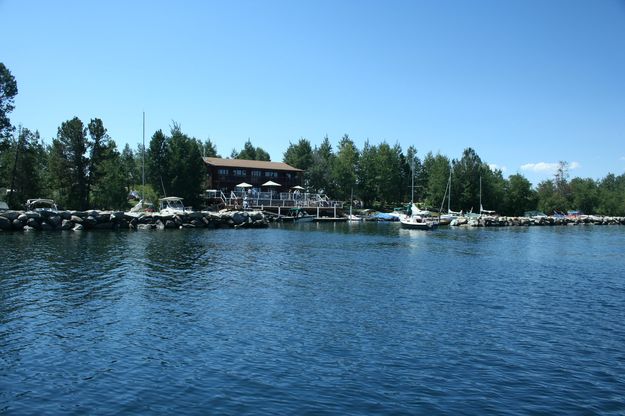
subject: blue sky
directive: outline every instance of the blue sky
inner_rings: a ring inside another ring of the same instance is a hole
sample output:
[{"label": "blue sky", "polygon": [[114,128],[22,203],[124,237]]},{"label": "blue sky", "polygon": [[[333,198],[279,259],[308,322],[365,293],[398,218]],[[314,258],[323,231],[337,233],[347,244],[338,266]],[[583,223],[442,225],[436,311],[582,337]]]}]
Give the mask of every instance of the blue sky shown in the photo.
[{"label": "blue sky", "polygon": [[0,59],[17,79],[19,91],[11,121],[39,132],[49,142],[62,122],[77,116],[86,122],[98,116],[120,147],[129,142],[133,148],[141,142],[142,112],[146,112],[146,143],[157,128],[167,131],[175,120],[186,134],[202,139],[210,138],[224,157],[234,148],[241,149],[247,138],[270,153],[272,160],[280,161],[289,143],[304,137],[317,146],[327,134],[334,145],[347,133],[361,149],[364,142],[415,145],[421,157],[430,151],[458,159],[466,147],[473,147],[483,160],[504,170],[504,176],[520,172],[534,183],[553,176],[553,166],[560,160],[569,162],[571,176],[600,178],[609,173],[625,173],[625,2],[613,0],[371,1],[58,1],[0,0]]}]

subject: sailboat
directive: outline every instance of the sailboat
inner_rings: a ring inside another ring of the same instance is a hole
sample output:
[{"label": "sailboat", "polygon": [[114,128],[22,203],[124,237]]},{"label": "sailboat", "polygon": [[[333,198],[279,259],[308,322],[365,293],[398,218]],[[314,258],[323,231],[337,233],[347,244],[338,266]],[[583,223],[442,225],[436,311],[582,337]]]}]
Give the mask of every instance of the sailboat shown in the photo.
[{"label": "sailboat", "polygon": [[351,191],[350,204],[350,208],[348,217],[348,221],[351,222],[359,222],[363,221],[363,217],[356,215],[355,216],[352,212],[353,206],[353,187]]},{"label": "sailboat", "polygon": [[426,210],[421,210],[414,202],[414,168],[412,165],[411,206],[410,204],[409,214],[400,217],[400,223],[403,228],[427,230],[430,230],[436,227],[438,223],[432,220],[431,217],[430,212]]},{"label": "sailboat", "polygon": [[479,193],[480,199],[480,217],[487,217],[485,218],[491,217],[491,218],[495,215],[495,211],[493,210],[487,210],[483,209],[482,200],[482,179],[480,175],[480,195]]},{"label": "sailboat", "polygon": [[[441,213],[439,216],[439,225],[447,225],[449,224],[463,215],[462,211],[457,212],[450,209],[451,203],[451,189],[452,171],[452,167],[450,166],[449,176],[445,192],[445,194],[441,203],[441,209],[438,211]],[[446,200],[447,198],[447,214],[442,214],[442,206]]]}]

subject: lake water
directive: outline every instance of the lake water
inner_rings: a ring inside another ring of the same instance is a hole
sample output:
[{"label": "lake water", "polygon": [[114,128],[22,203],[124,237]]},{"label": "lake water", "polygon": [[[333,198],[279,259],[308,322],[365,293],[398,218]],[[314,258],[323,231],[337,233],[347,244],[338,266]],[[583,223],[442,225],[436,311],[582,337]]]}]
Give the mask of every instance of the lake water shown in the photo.
[{"label": "lake water", "polygon": [[189,230],[160,232],[0,233],[0,414],[315,414],[562,414],[625,414],[625,226],[578,226],[542,228],[403,230],[396,224],[359,224],[313,224],[273,226],[264,230]]}]

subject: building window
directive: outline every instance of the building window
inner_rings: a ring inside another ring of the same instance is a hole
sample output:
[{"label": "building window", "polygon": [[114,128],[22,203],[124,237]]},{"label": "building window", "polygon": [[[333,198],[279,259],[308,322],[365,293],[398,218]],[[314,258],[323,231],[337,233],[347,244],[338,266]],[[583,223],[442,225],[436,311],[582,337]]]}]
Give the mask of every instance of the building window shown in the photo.
[{"label": "building window", "polygon": [[252,170],[254,171],[251,171],[251,176],[254,177],[260,177],[261,175],[261,171],[256,170]]},{"label": "building window", "polygon": [[234,169],[234,175],[237,176],[244,176],[246,175],[246,171],[243,169]]},{"label": "building window", "polygon": [[278,177],[278,173],[276,172],[270,171],[266,171],[265,174],[266,177],[272,177],[276,178]]},{"label": "building window", "polygon": [[221,175],[228,175],[229,173],[228,169],[223,168],[219,168],[221,169],[218,169],[218,174]]}]

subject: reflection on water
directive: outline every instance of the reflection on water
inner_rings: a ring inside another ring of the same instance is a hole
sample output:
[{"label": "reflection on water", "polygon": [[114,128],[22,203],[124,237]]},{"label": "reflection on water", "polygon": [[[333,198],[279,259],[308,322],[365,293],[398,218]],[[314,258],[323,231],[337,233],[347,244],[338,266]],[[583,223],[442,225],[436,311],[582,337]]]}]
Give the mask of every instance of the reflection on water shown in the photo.
[{"label": "reflection on water", "polygon": [[428,413],[530,413],[567,414],[624,412],[625,336],[625,282],[622,276],[622,249],[625,245],[625,232],[619,227],[592,227],[408,230],[391,223],[317,224],[278,225],[266,230],[187,230],[167,232],[0,233],[0,414],[92,413],[354,413],[403,414]]}]

